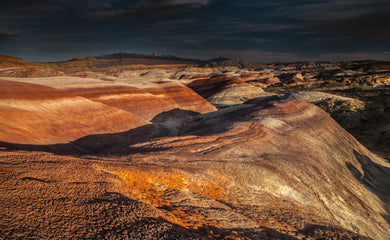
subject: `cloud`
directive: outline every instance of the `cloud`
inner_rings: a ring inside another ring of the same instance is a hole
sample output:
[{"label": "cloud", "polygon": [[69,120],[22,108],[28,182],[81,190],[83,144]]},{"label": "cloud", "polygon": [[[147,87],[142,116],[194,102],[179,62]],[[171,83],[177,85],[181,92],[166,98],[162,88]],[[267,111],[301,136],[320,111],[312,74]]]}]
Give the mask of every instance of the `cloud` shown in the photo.
[{"label": "cloud", "polygon": [[293,7],[284,8],[283,11],[289,15],[294,18],[313,21],[314,20],[325,20],[346,19],[356,17],[374,12],[375,12],[386,2],[382,0],[370,0],[372,1],[364,0],[341,0],[337,1],[333,0],[329,1],[329,0],[325,2],[311,3],[300,5]]},{"label": "cloud", "polygon": [[156,9],[172,9],[179,8],[183,10],[187,10],[195,8],[199,8],[207,5],[210,4],[211,0],[143,0],[137,4],[138,9],[139,8]]},{"label": "cloud", "polygon": [[196,19],[178,19],[174,20],[163,20],[156,22],[153,23],[147,26],[145,29],[152,31],[170,31],[174,32],[182,30],[191,27],[200,26],[204,23]]},{"label": "cloud", "polygon": [[291,18],[301,32],[319,32],[336,36],[345,40],[364,41],[383,39],[390,39],[390,32],[387,30],[390,29],[390,2],[387,0],[328,0],[324,2],[305,4],[289,8],[285,7],[280,10]]},{"label": "cloud", "polygon": [[14,0],[10,1],[3,1],[0,8],[0,14],[11,16],[25,16],[27,15],[42,16],[48,15],[60,12],[62,13],[79,15],[79,17],[85,17],[89,19],[107,19],[129,17],[147,17],[159,15],[173,14],[207,6],[214,0],[117,0],[113,1],[97,0],[86,0],[82,1],[68,0]]},{"label": "cloud", "polygon": [[3,38],[3,39],[6,38],[11,38],[16,37],[21,35],[20,31],[16,30],[3,27],[0,27],[0,39]]},{"label": "cloud", "polygon": [[241,20],[226,18],[220,18],[214,23],[217,25],[221,28],[227,28],[231,34],[233,32],[239,33],[242,32],[276,32],[296,29],[296,26],[292,23],[287,23],[273,22],[269,23],[265,22],[249,20],[243,19],[245,20]]},{"label": "cloud", "polygon": [[87,15],[88,19],[108,19],[113,18],[138,17],[150,17],[173,14],[187,11],[208,6],[213,0],[141,0],[137,2],[130,4],[120,4],[116,6],[112,6],[108,8],[102,9],[102,8],[95,10],[90,8]]},{"label": "cloud", "polygon": [[378,10],[377,12],[355,17],[350,19],[345,19],[341,21],[332,21],[328,23],[322,23],[318,25],[321,29],[327,32],[333,33],[342,36],[346,39],[351,40],[359,40],[363,41],[372,40],[390,40],[390,31],[389,33],[390,25],[390,9],[386,10]]},{"label": "cloud", "polygon": [[61,11],[61,5],[59,4],[60,0],[51,0],[53,1],[47,0],[13,0],[9,1],[3,1],[0,10],[0,14],[17,16],[30,15],[44,15],[51,14],[57,11]]},{"label": "cloud", "polygon": [[83,51],[87,51],[92,49],[108,47],[110,45],[107,43],[101,43],[81,42],[77,42],[71,41],[73,42],[63,41],[55,41],[57,42],[53,42],[43,43],[39,44],[38,48],[44,51],[48,51],[60,53],[72,51],[79,51],[77,50],[83,49]]},{"label": "cloud", "polygon": [[267,42],[273,41],[270,39],[257,37],[234,36],[232,37],[215,37],[211,39],[223,41],[229,40],[227,41],[234,41],[248,43],[255,43],[255,44]]}]

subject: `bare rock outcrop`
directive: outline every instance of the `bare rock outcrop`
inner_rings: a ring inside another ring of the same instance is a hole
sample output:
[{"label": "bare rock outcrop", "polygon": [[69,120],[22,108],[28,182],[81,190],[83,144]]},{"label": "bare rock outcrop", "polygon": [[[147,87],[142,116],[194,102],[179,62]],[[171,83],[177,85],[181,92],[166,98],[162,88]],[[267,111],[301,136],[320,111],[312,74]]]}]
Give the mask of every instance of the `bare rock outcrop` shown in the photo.
[{"label": "bare rock outcrop", "polygon": [[223,75],[217,76],[207,79],[199,79],[192,82],[187,85],[199,94],[207,99],[211,103],[216,106],[221,107],[237,104],[243,103],[247,100],[259,97],[264,96],[272,95],[272,93],[267,93],[261,88],[252,85],[241,80],[240,77],[234,77]]},{"label": "bare rock outcrop", "polygon": [[158,86],[144,88],[144,89],[157,97],[167,97],[177,104],[180,109],[192,111],[202,113],[212,112],[217,110],[215,107],[195,92],[186,86],[182,84],[164,84],[162,85],[156,85]]},{"label": "bare rock outcrop", "polygon": [[147,87],[143,89],[135,87],[123,85],[111,85],[99,87],[93,87],[93,85],[89,85],[84,87],[74,88],[66,90],[94,101],[103,103],[107,105],[121,109],[137,115],[148,121],[163,111],[168,111],[177,108],[185,110],[189,110],[201,113],[204,113],[217,110],[216,108],[189,88],[181,84],[160,84]]},{"label": "bare rock outcrop", "polygon": [[[352,128],[360,125],[362,121],[367,117],[363,113],[364,109],[366,108],[366,104],[362,101],[354,98],[345,97],[327,93],[314,91],[299,91],[301,92],[296,92],[284,94],[272,95],[256,99],[253,99],[253,102],[257,101],[261,101],[267,99],[277,99],[298,100],[307,102],[315,104],[320,107],[328,113],[335,119],[345,128]],[[248,102],[252,102],[249,99]]]},{"label": "bare rock outcrop", "polygon": [[76,88],[68,89],[68,91],[96,102],[100,102],[104,104],[124,110],[137,115],[148,121],[163,111],[167,111],[179,107],[179,105],[168,96],[156,96],[145,90],[139,88],[128,86],[118,85],[104,86],[95,88],[91,85],[80,88]]},{"label": "bare rock outcrop", "polygon": [[2,70],[0,70],[0,77],[12,77],[25,78],[40,77],[44,77],[61,76],[65,74],[63,73],[55,70],[49,67],[30,67],[26,68],[13,68]]},{"label": "bare rock outcrop", "polygon": [[220,87],[216,92],[206,99],[209,101],[209,102],[217,106],[225,106],[229,105],[240,104],[250,99],[251,99],[263,96],[271,95],[273,93],[266,93],[262,88],[256,87],[252,85],[239,80],[233,80],[225,83],[225,85]]},{"label": "bare rock outcrop", "polygon": [[[389,197],[387,192],[390,167],[384,160],[371,153],[343,129],[323,111],[314,105],[298,101],[281,100],[239,105],[199,116],[183,127],[179,136],[162,138],[153,141],[113,148],[110,153],[118,152],[129,154],[144,167],[118,167],[111,170],[128,185],[132,196],[143,202],[149,203],[165,211],[169,220],[188,229],[197,229],[204,225],[227,229],[246,229],[254,236],[257,228],[268,228],[283,232],[292,237],[302,233],[309,234],[308,225],[324,226],[322,234],[328,237],[339,234],[341,238],[355,232],[376,239],[386,239],[390,236],[384,203]],[[310,234],[320,234],[317,230]]]},{"label": "bare rock outcrop", "polygon": [[64,91],[41,85],[11,81],[0,80],[0,122],[2,126],[0,132],[0,139],[7,142],[36,144],[65,143],[87,135],[100,133],[119,132],[147,124],[148,122],[134,114],[96,102],[87,99]]}]

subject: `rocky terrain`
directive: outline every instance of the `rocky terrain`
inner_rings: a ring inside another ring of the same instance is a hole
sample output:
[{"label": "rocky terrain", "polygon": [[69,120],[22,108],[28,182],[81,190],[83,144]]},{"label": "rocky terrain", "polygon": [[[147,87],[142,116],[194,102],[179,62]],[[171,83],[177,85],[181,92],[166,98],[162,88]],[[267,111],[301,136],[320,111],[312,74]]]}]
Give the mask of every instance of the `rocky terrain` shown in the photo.
[{"label": "rocky terrain", "polygon": [[390,156],[389,85],[390,63],[367,61],[358,62],[282,63],[254,65],[228,59],[215,59],[207,63],[158,55],[148,56],[131,53],[131,60],[122,60],[123,54],[106,55],[93,59],[78,59],[61,63],[30,63],[11,57],[0,57],[0,214],[0,239],[7,239],[279,239],[390,239],[390,164],[386,158]]}]

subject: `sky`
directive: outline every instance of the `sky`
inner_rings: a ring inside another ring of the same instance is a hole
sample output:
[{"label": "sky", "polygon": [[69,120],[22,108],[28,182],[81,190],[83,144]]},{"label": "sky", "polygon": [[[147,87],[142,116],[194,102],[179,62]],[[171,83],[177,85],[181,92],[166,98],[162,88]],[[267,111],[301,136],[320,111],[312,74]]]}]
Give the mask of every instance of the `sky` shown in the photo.
[{"label": "sky", "polygon": [[390,0],[113,0],[109,1],[97,0],[12,0],[0,2],[0,54],[20,57],[29,61],[61,61],[78,57],[95,56],[117,52],[133,51],[146,54],[158,53],[205,60],[221,56],[257,63],[328,60],[332,61],[372,59],[390,61]]}]

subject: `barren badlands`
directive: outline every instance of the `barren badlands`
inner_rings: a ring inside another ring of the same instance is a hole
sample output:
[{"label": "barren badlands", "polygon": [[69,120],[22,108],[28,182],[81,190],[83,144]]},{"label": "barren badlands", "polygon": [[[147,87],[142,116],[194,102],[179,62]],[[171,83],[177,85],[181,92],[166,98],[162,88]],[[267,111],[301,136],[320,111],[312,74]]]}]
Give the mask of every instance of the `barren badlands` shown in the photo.
[{"label": "barren badlands", "polygon": [[26,62],[16,57],[0,56],[0,239],[390,239],[390,63],[377,61],[252,64],[222,58],[205,62],[168,56],[136,55],[132,53],[78,59],[54,63]]}]

